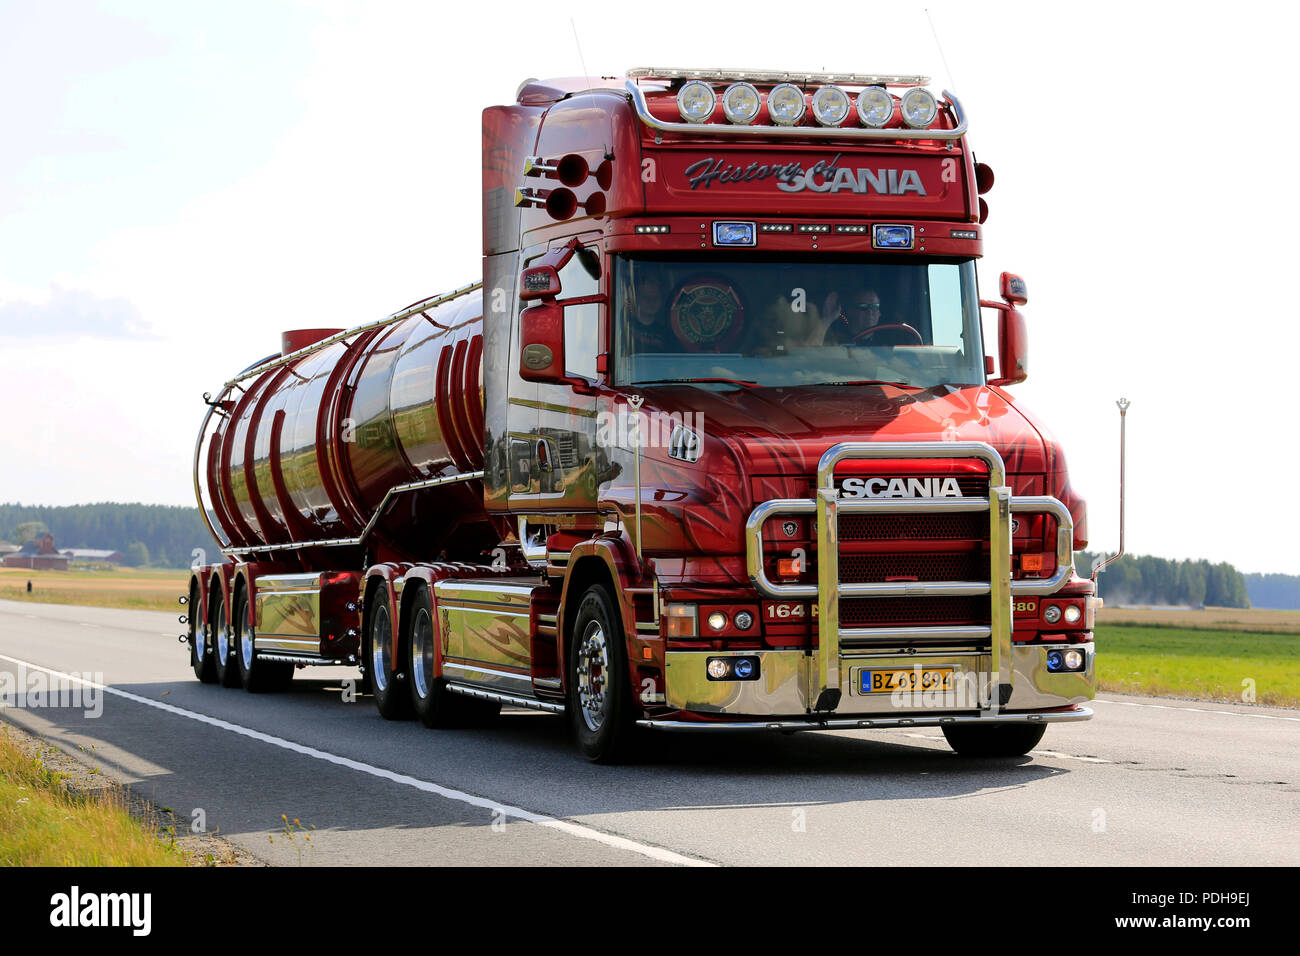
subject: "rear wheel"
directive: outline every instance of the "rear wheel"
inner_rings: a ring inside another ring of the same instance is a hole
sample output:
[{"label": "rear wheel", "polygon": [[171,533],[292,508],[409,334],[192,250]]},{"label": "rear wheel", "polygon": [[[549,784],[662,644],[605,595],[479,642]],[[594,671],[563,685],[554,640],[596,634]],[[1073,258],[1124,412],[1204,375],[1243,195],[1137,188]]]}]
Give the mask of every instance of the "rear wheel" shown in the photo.
[{"label": "rear wheel", "polygon": [[1014,757],[1026,754],[1037,745],[1045,733],[1046,725],[1041,723],[1031,724],[998,724],[986,726],[975,724],[942,725],[942,732],[950,745],[961,757]]},{"label": "rear wheel", "polygon": [[623,634],[618,613],[608,589],[599,583],[588,589],[578,603],[568,658],[569,684],[568,707],[579,748],[588,759],[600,763],[625,762],[635,754],[635,714],[630,696]]},{"label": "rear wheel", "polygon": [[256,652],[254,626],[249,620],[247,595],[242,591],[236,599],[233,623],[235,643],[237,648],[237,663],[241,685],[247,690],[254,693],[283,690],[292,680],[294,667],[293,663],[260,660]]},{"label": "rear wheel", "polygon": [[409,637],[406,644],[410,651],[409,660],[411,702],[416,715],[426,727],[437,728],[464,726],[493,718],[500,712],[500,703],[463,697],[448,690],[445,680],[438,675],[438,633],[435,623],[430,592],[423,583],[413,583],[407,586],[417,589],[411,605]]},{"label": "rear wheel", "polygon": [[213,597],[214,604],[212,618],[213,656],[216,681],[223,687],[234,687],[239,685],[239,671],[234,659],[234,642],[229,611],[225,603],[224,592],[218,588]]},{"label": "rear wheel", "polygon": [[413,717],[410,694],[404,685],[408,676],[397,670],[398,655],[397,634],[390,609],[390,593],[387,583],[382,583],[375,590],[367,603],[373,607],[364,645],[364,657],[366,672],[379,714],[389,720],[404,720]]},{"label": "rear wheel", "polygon": [[188,603],[190,609],[189,620],[189,642],[192,668],[196,677],[203,683],[215,683],[217,679],[213,652],[210,640],[208,622],[198,617],[200,604],[197,588],[191,588]]}]

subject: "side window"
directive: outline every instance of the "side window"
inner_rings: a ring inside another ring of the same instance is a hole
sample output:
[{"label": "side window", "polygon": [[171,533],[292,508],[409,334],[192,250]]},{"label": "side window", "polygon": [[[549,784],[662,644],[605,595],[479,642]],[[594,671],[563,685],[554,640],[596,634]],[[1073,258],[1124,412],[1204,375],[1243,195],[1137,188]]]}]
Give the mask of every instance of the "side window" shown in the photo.
[{"label": "side window", "polygon": [[600,349],[599,336],[601,305],[596,302],[574,302],[570,305],[570,300],[593,297],[599,294],[600,265],[599,255],[591,248],[582,248],[575,253],[559,274],[562,288],[560,303],[565,309],[565,337],[566,373],[591,379],[596,377],[596,359]]}]

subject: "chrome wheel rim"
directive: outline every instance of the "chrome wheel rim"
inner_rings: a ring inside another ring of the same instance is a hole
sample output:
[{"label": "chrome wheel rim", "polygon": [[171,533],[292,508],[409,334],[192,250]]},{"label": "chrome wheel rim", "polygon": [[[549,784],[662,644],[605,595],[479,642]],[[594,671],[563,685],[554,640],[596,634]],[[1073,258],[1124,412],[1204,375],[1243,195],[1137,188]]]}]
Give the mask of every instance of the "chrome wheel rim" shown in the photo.
[{"label": "chrome wheel rim", "polygon": [[224,666],[229,657],[230,644],[229,624],[223,602],[218,611],[218,621],[216,639],[216,646],[218,663]]},{"label": "chrome wheel rim", "polygon": [[240,642],[240,646],[241,656],[245,670],[249,670],[253,661],[254,637],[254,628],[250,625],[245,625],[241,631]]},{"label": "chrome wheel rim", "polygon": [[372,628],[371,669],[371,679],[377,691],[382,692],[388,688],[392,660],[390,615],[386,606],[382,604],[376,611]]},{"label": "chrome wheel rim", "polygon": [[434,648],[432,620],[428,611],[422,608],[417,612],[412,635],[412,668],[417,694],[422,699],[428,698],[433,681]]},{"label": "chrome wheel rim", "polygon": [[608,644],[601,624],[597,621],[590,621],[578,642],[576,662],[579,708],[584,722],[590,731],[598,731],[605,722],[607,702],[606,691],[608,683],[609,661]]},{"label": "chrome wheel rim", "polygon": [[201,665],[206,652],[206,635],[205,628],[196,624],[193,638],[196,659]]}]

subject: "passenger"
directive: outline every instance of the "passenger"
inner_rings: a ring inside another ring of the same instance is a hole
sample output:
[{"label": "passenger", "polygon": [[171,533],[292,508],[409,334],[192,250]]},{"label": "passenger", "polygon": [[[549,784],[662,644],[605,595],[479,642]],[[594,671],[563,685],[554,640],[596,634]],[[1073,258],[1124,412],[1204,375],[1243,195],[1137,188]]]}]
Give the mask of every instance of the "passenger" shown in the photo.
[{"label": "passenger", "polygon": [[669,337],[668,307],[662,279],[657,274],[641,272],[636,277],[632,299],[632,320],[630,324],[632,330],[634,350],[638,353],[657,353],[680,350],[674,339]]}]

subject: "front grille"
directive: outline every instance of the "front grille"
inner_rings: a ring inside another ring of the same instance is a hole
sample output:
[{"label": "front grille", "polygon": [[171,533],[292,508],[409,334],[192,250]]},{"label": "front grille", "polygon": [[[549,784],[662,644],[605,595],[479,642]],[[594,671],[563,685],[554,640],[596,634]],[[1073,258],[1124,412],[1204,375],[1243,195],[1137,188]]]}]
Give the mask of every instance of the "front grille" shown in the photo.
[{"label": "front grille", "polygon": [[841,554],[839,560],[839,576],[842,583],[861,583],[895,581],[987,581],[989,577],[989,559],[987,554],[972,552],[950,552],[935,554],[896,553],[887,555],[871,554]]},{"label": "front grille", "polygon": [[986,596],[968,597],[874,598],[845,598],[840,601],[840,622],[843,627],[930,626],[988,625],[991,619],[991,604]]},{"label": "front grille", "polygon": [[980,540],[988,538],[989,519],[986,513],[973,512],[944,515],[841,515],[838,520],[839,539],[843,542],[882,540]]}]

